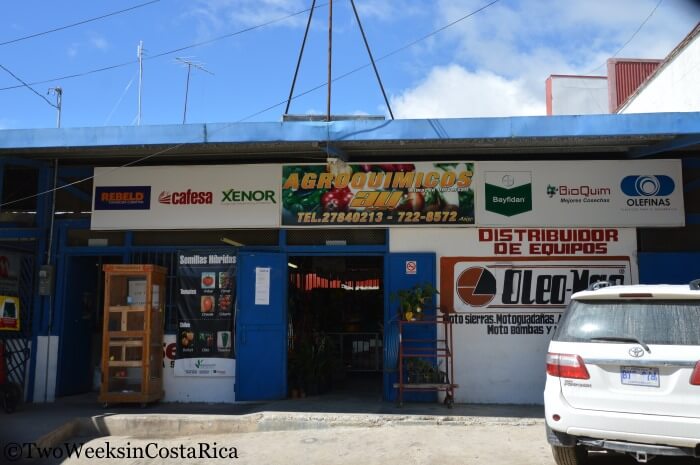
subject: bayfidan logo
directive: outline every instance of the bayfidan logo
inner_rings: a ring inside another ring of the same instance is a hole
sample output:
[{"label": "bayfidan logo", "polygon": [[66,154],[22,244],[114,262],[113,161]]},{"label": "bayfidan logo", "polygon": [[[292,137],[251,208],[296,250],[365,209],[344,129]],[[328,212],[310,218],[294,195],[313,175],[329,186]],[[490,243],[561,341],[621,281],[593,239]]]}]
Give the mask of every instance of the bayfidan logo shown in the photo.
[{"label": "bayfidan logo", "polygon": [[456,288],[457,294],[461,301],[466,304],[475,307],[481,307],[490,303],[497,293],[496,278],[488,269],[481,267],[470,267],[462,272],[458,277],[456,283]]}]

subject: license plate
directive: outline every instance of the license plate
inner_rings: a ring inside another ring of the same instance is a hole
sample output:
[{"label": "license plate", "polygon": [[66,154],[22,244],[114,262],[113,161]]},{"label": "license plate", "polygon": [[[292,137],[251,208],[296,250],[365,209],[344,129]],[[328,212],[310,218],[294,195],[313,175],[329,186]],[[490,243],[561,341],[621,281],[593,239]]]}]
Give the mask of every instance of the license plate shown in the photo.
[{"label": "license plate", "polygon": [[660,383],[659,372],[658,368],[650,367],[638,367],[624,366],[620,368],[621,378],[621,383],[627,385],[659,387]]}]

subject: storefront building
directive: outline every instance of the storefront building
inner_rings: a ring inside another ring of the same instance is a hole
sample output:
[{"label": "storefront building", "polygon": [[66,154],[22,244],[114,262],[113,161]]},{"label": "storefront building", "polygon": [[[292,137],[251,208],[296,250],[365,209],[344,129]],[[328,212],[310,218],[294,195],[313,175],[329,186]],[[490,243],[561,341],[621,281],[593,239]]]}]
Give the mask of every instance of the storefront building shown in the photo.
[{"label": "storefront building", "polygon": [[[455,401],[481,403],[541,403],[545,347],[571,294],[601,279],[620,283],[685,282],[700,276],[700,113],[437,120],[310,122],[0,131],[1,178],[0,281],[3,293],[1,340],[13,350],[8,359],[14,381],[24,385],[26,399],[37,402],[93,391],[104,375],[99,372],[103,313],[102,264],[154,264],[168,268],[164,305],[165,400],[223,402],[285,398],[333,391],[372,393],[392,401],[397,393],[399,291],[428,283],[439,291],[424,312],[449,311],[453,334]],[[421,335],[438,340],[442,333],[428,324]],[[413,400],[435,400],[434,393],[414,395]]]}]

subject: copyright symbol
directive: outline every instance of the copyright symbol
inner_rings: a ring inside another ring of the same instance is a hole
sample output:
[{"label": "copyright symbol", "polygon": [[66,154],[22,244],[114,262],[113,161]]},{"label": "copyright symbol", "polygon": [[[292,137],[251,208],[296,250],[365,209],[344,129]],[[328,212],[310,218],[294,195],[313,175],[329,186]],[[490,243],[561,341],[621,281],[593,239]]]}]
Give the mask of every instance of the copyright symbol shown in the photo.
[{"label": "copyright symbol", "polygon": [[16,461],[22,458],[22,446],[18,443],[11,442],[6,444],[3,449],[3,453],[5,458],[9,461]]}]

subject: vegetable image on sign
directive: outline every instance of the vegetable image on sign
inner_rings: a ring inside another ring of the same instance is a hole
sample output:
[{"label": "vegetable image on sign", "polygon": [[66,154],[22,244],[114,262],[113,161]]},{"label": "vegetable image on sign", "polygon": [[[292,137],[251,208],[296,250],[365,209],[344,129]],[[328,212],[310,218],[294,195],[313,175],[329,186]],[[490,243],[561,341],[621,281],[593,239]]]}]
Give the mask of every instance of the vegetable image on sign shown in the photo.
[{"label": "vegetable image on sign", "polygon": [[456,286],[457,295],[465,304],[476,307],[481,307],[490,303],[495,297],[497,290],[496,280],[492,273],[486,269],[481,267],[471,267],[462,272],[457,279]]}]

